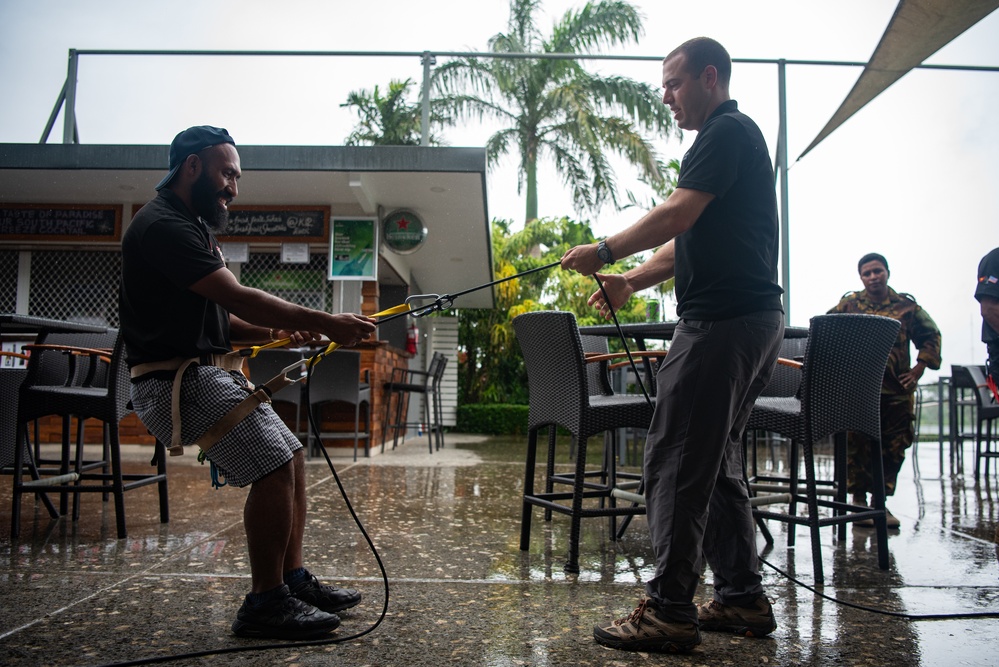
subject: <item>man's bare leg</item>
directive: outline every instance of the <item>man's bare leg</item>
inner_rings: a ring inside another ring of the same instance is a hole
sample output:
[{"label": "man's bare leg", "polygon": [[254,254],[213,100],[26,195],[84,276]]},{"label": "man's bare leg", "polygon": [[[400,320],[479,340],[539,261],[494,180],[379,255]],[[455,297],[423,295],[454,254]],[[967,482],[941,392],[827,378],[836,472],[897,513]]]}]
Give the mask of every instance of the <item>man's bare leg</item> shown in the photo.
[{"label": "man's bare leg", "polygon": [[294,484],[293,495],[293,506],[291,528],[284,557],[283,572],[288,572],[303,566],[303,546],[307,509],[304,458],[304,449],[300,449],[295,452],[292,460]]},{"label": "man's bare leg", "polygon": [[[246,532],[251,573],[252,593],[260,593],[272,590],[284,584],[283,576],[290,542],[295,532],[295,458],[252,484],[244,508],[244,528]],[[301,558],[302,529],[298,527],[299,562]]]}]

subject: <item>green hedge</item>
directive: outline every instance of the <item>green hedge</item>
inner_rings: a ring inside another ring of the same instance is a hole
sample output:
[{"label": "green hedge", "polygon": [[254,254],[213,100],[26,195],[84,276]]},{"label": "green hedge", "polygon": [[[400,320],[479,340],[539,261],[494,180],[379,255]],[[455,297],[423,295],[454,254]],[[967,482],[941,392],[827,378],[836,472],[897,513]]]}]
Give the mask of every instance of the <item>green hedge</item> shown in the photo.
[{"label": "green hedge", "polygon": [[466,404],[458,406],[457,415],[456,431],[463,433],[477,433],[495,435],[522,435],[527,433],[529,405],[516,404]]}]

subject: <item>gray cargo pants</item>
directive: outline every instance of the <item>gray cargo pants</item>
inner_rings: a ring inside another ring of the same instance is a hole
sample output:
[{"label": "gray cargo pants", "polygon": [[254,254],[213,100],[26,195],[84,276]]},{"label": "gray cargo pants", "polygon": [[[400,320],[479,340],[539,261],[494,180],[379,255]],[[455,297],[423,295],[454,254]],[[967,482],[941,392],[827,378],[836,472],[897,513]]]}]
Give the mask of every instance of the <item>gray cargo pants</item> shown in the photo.
[{"label": "gray cargo pants", "polygon": [[727,320],[713,321],[680,320],[665,362],[658,374],[656,406],[645,449],[644,472],[648,522],[656,561],[656,574],[646,585],[647,593],[669,617],[681,622],[696,622],[697,612],[693,602],[704,557],[714,573],[715,600],[738,607],[750,604],[762,593],[753,521],[744,476],[742,435],[754,402],[770,379],[783,337],[783,314],[778,311],[762,311]]}]

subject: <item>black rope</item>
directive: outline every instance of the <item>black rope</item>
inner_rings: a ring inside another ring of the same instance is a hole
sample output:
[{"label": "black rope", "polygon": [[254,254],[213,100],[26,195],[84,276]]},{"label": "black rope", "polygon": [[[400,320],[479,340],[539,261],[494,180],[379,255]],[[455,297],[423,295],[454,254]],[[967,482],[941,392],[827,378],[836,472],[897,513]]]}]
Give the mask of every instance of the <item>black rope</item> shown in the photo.
[{"label": "black rope", "polygon": [[399,318],[409,316],[422,317],[433,312],[441,312],[449,309],[454,305],[454,300],[461,296],[534,273],[546,270],[560,265],[560,260],[545,265],[537,267],[509,276],[495,280],[451,294],[437,295],[431,295],[437,297],[433,303],[387,317],[378,321],[381,324]]},{"label": "black rope", "polygon": [[758,557],[760,561],[801,588],[808,590],[817,596],[834,603],[854,609],[866,612],[914,621],[991,618],[999,618],[999,612],[970,612],[947,614],[912,614],[879,609],[858,604],[832,597],[799,580],[787,572],[779,568],[761,557]]},{"label": "black rope", "polygon": [[597,283],[610,313],[631,367],[634,372],[636,377],[636,381],[649,405],[655,407],[645,387],[635,361],[628,346],[626,337],[617,318],[609,296],[598,274],[594,273],[593,276]]},{"label": "black rope", "polygon": [[496,285],[501,283],[555,267],[561,265],[561,260],[559,260],[548,264],[533,268],[511,276],[495,280],[476,287],[470,288],[456,293],[452,295],[446,295],[442,296],[452,302],[456,298],[475,291]]}]

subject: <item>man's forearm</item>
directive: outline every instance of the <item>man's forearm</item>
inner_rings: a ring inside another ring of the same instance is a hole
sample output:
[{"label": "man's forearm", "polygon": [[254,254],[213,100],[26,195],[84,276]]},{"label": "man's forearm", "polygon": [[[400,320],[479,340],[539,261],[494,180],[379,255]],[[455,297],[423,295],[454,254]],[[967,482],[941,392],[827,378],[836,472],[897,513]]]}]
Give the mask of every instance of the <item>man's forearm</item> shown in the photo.
[{"label": "man's forearm", "polygon": [[265,342],[271,340],[275,327],[267,327],[251,324],[234,315],[230,314],[230,337],[233,343],[242,344],[251,344]]},{"label": "man's forearm", "polygon": [[[192,286],[192,290],[218,304],[244,324],[264,328],[275,328],[306,331],[321,330],[320,318],[326,314],[285,301],[266,292],[239,284],[228,269],[219,269]],[[237,321],[237,333],[251,333]]]},{"label": "man's forearm", "polygon": [[636,292],[658,285],[673,277],[675,272],[675,242],[671,240],[656,251],[652,257],[637,267],[628,271],[624,274],[632,288]]}]

